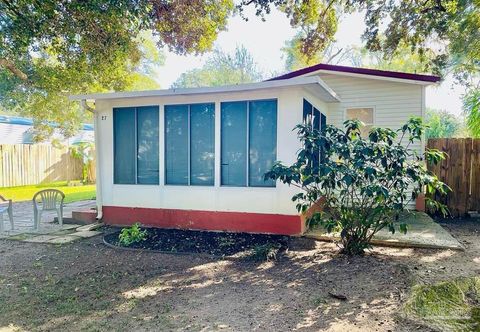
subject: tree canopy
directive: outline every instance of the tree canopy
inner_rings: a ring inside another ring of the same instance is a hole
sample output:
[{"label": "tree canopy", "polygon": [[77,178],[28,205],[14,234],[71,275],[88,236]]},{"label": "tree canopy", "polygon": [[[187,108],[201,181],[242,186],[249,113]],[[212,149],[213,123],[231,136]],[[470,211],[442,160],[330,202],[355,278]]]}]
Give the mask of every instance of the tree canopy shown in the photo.
[{"label": "tree canopy", "polygon": [[[372,0],[334,0],[329,2],[337,16],[345,12],[362,11],[365,15],[364,20],[366,28],[363,34],[364,46],[360,49],[350,48],[342,50],[335,46],[333,36],[324,44],[325,48],[310,48],[304,45],[308,41],[307,34],[303,31],[287,44],[283,51],[287,54],[286,66],[289,70],[323,61],[331,63],[348,62],[355,66],[367,66],[371,68],[415,72],[431,72],[444,76],[451,74],[466,90],[464,97],[464,110],[471,135],[480,136],[480,118],[479,114],[480,94],[480,0],[422,0],[404,1],[388,0],[384,1]],[[266,8],[277,1],[258,1]]]},{"label": "tree canopy", "polygon": [[288,72],[319,63],[340,64],[346,64],[358,67],[367,67],[376,69],[409,72],[423,72],[425,65],[425,59],[421,58],[418,54],[412,53],[410,49],[404,45],[400,46],[394,55],[387,58],[381,51],[370,51],[365,47],[353,46],[341,47],[334,41],[324,49],[316,52],[310,57],[302,53],[300,46],[302,38],[298,35],[286,42],[282,50],[285,55],[285,68]]},{"label": "tree canopy", "polygon": [[426,60],[424,70],[442,74],[451,69],[459,79],[468,79],[471,74],[480,72],[480,0],[418,0],[406,1],[388,0],[384,1],[372,0],[304,0],[300,1],[278,0],[243,0],[239,6],[252,5],[257,9],[257,15],[264,16],[270,12],[273,5],[283,9],[290,17],[292,26],[300,28],[299,49],[302,54],[310,58],[327,47],[334,39],[339,17],[342,13],[361,12],[365,15],[364,19],[366,26],[363,36],[366,48],[373,52],[380,52],[387,58],[391,58],[400,48],[405,47]]},{"label": "tree canopy", "polygon": [[287,71],[291,71],[310,66],[320,63],[339,64],[343,62],[353,62],[353,59],[356,55],[353,47],[343,48],[339,47],[335,42],[330,43],[325,49],[319,49],[312,54],[308,55],[303,53],[302,48],[302,33],[300,32],[293,38],[286,41],[284,46],[282,49],[285,59],[285,68]]},{"label": "tree canopy", "polygon": [[466,129],[464,120],[460,117],[443,110],[427,109],[426,112],[426,119],[425,119],[427,127],[426,132],[426,138],[441,138],[460,137],[468,135],[468,133]]},{"label": "tree canopy", "polygon": [[137,90],[157,88],[159,84],[152,78],[153,66],[164,63],[164,54],[157,49],[151,35],[147,33],[140,33],[137,39],[139,56],[137,60],[122,56],[109,63],[100,63],[96,66],[91,66],[82,59],[73,64],[64,64],[58,59],[60,55],[46,50],[35,55],[31,62],[31,76],[25,81],[6,71],[0,71],[0,105],[11,113],[33,118],[35,139],[41,141],[49,137],[53,132],[52,122],[56,123],[63,134],[67,137],[73,135],[78,129],[82,121],[86,120],[89,115],[81,112],[79,103],[68,100],[69,94],[91,92],[103,92],[111,90]]},{"label": "tree canopy", "polygon": [[464,96],[464,110],[466,114],[467,118],[467,123],[471,133],[473,137],[480,137],[480,86],[477,86],[477,88],[470,91]]},{"label": "tree canopy", "polygon": [[75,127],[73,119],[78,119],[78,111],[66,98],[67,94],[91,91],[124,90],[133,88],[146,58],[139,35],[143,31],[151,31],[158,48],[164,47],[179,54],[199,54],[210,51],[219,33],[226,29],[228,19],[237,11],[243,16],[245,8],[252,7],[256,14],[266,20],[273,7],[284,12],[290,20],[290,25],[300,31],[296,49],[309,60],[332,44],[338,25],[338,16],[346,12],[361,11],[365,13],[366,30],[363,35],[366,49],[383,55],[384,59],[390,59],[403,48],[420,57],[424,69],[438,73],[453,72],[456,78],[473,90],[478,88],[478,74],[480,67],[480,0],[416,0],[408,1],[386,0],[241,0],[235,5],[234,0],[115,0],[72,1],[68,0],[0,0],[0,107],[19,109],[29,113],[39,124],[55,120],[69,132]]},{"label": "tree canopy", "polygon": [[229,54],[220,49],[216,49],[201,68],[190,70],[184,73],[173,83],[172,88],[178,88],[202,87],[209,86],[218,86],[232,84],[248,83],[262,80],[264,75],[254,60],[253,57],[244,46],[237,46],[233,53]]},{"label": "tree canopy", "polygon": [[[210,49],[219,31],[224,30],[227,20],[234,7],[232,0],[157,1],[150,0],[120,1],[100,0],[85,1],[53,0],[32,1],[22,0],[13,1],[1,0],[0,5],[0,70],[0,107],[33,117],[39,141],[50,134],[52,129],[49,123],[56,122],[67,137],[77,130],[83,116],[79,111],[78,104],[67,100],[70,94],[113,90],[117,91],[158,87],[148,70],[149,65],[163,63],[163,55],[160,49],[164,46],[180,54],[205,52]],[[153,31],[153,36],[149,36],[143,31]]]}]

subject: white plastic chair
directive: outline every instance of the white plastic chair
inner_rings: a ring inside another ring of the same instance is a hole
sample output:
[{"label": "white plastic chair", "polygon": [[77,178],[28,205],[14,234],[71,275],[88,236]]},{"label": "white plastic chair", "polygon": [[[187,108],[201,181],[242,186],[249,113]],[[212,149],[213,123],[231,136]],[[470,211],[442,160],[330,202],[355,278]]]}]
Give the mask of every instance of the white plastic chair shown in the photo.
[{"label": "white plastic chair", "polygon": [[[43,211],[57,211],[58,219],[60,226],[64,225],[63,224],[63,202],[65,197],[64,193],[59,190],[55,189],[46,189],[36,193],[33,198],[34,214],[34,226],[37,231],[40,227],[41,216]],[[40,203],[41,205],[41,210],[40,207]]]},{"label": "white plastic chair", "polygon": [[3,215],[6,211],[7,212],[10,222],[12,231],[14,229],[13,214],[13,209],[12,200],[8,200],[2,196],[0,194],[0,232],[4,232],[4,224]]}]

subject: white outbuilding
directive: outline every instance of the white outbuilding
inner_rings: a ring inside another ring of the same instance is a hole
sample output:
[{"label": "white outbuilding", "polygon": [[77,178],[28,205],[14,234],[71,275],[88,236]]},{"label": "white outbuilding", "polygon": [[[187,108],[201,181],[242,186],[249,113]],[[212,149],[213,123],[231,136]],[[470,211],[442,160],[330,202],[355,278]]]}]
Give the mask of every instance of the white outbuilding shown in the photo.
[{"label": "white outbuilding", "polygon": [[[284,234],[292,235],[303,233],[304,226],[291,199],[296,192],[295,188],[265,180],[263,176],[277,159],[287,164],[293,163],[301,146],[293,128],[307,118],[319,129],[329,123],[341,127],[344,120],[354,118],[362,120],[368,127],[375,126],[397,129],[412,116],[424,117],[425,111],[425,87],[440,81],[439,77],[433,76],[320,64],[262,82],[216,87],[77,95],[71,98],[83,102],[94,101],[97,166],[97,201],[99,217],[107,224],[126,225],[139,222],[145,226]],[[420,144],[413,148],[421,150]]]}]

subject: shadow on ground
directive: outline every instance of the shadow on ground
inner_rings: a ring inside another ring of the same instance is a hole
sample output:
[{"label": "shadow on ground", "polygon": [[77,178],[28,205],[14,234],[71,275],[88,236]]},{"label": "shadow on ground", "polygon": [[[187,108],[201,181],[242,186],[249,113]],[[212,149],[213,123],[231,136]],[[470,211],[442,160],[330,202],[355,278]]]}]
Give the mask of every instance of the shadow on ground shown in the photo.
[{"label": "shadow on ground", "polygon": [[[476,272],[475,267],[468,269],[464,263],[480,259],[478,242],[467,252],[390,248],[376,249],[374,253],[364,257],[350,258],[335,256],[336,245],[329,243],[299,242],[276,262],[254,262],[237,259],[214,259],[199,255],[173,255],[143,252],[121,251],[105,247],[99,237],[76,243],[58,246],[0,240],[0,303],[0,326],[30,330],[58,331],[67,330],[126,330],[205,331],[219,330],[230,331],[345,331],[389,331],[408,331],[418,328],[417,324],[402,317],[402,306],[413,283],[434,281],[458,272],[457,261],[464,264],[462,272],[467,275]],[[345,301],[335,298],[328,293],[347,296]],[[422,325],[422,331],[429,330]]]},{"label": "shadow on ground", "polygon": [[[11,275],[2,277],[2,303],[6,304],[0,316],[3,325],[11,324],[28,329],[50,330],[81,329],[153,329],[158,326],[166,330],[203,330],[228,329],[237,331],[260,330],[317,330],[333,326],[346,327],[378,320],[378,324],[396,325],[393,321],[383,321],[387,311],[398,309],[398,301],[408,283],[407,273],[400,267],[381,258],[367,257],[356,259],[335,258],[325,251],[288,256],[275,263],[255,263],[231,260],[211,260],[201,257],[167,255],[118,251],[105,248],[100,244],[82,244],[53,248],[33,248],[28,245],[15,245],[16,259],[9,255]],[[327,292],[348,296],[346,301],[331,299]],[[23,268],[18,269],[19,255],[26,255],[31,257],[22,257]]]}]

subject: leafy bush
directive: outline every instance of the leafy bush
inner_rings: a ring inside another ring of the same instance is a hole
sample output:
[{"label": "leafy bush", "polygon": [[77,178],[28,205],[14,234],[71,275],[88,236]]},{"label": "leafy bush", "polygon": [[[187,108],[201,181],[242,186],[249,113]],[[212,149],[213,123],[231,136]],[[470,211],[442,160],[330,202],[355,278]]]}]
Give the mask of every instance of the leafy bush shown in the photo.
[{"label": "leafy bush", "polygon": [[253,248],[251,253],[248,257],[253,260],[256,261],[273,261],[277,259],[277,255],[281,247],[282,246],[278,243],[268,242],[268,243],[260,245],[255,245]]},{"label": "leafy bush", "polygon": [[[330,125],[322,132],[313,129],[307,124],[297,125],[298,135],[303,147],[298,153],[296,162],[290,166],[285,166],[279,162],[275,163],[271,170],[265,175],[265,179],[275,179],[303,190],[292,198],[299,212],[304,213],[314,204],[321,207],[317,212],[306,214],[309,227],[321,225],[329,232],[336,230],[340,232],[342,252],[348,254],[361,254],[367,248],[374,234],[386,226],[394,234],[400,212],[405,211],[408,204],[426,189],[428,194],[437,191],[444,194],[449,188],[426,168],[424,157],[434,164],[445,157],[439,150],[427,150],[424,155],[418,155],[411,145],[419,142],[424,132],[425,127],[420,118],[412,118],[398,130],[375,128],[371,130],[367,138],[361,137],[360,128],[363,124],[355,119],[344,122],[345,131]],[[445,207],[437,202],[430,200],[427,205],[445,211]],[[399,230],[406,233],[406,224],[399,224]]]},{"label": "leafy bush", "polygon": [[136,223],[131,226],[132,227],[123,228],[120,233],[119,236],[119,241],[120,245],[124,246],[128,246],[134,243],[136,243],[145,240],[148,233],[147,230],[141,230],[140,225],[140,223]]}]

